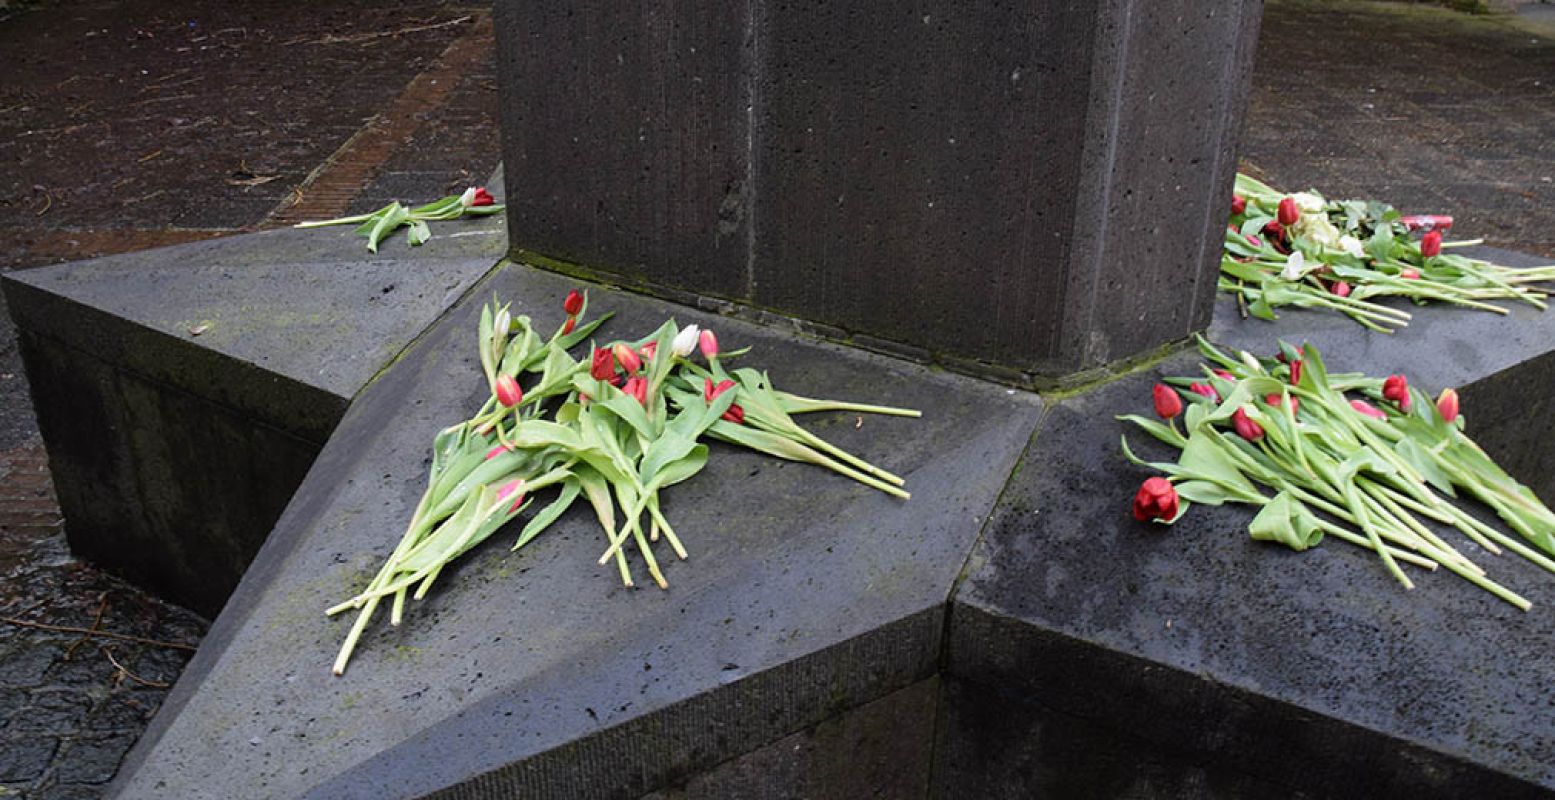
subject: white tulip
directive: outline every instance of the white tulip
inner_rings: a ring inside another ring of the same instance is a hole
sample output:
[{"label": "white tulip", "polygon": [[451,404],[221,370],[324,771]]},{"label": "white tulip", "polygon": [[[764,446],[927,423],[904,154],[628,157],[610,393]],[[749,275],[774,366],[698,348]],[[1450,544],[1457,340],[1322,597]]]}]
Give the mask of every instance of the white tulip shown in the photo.
[{"label": "white tulip", "polygon": [[1288,281],[1296,281],[1300,279],[1304,272],[1304,254],[1298,250],[1290,254],[1287,259],[1287,263],[1281,273],[1281,278]]},{"label": "white tulip", "polygon": [[1291,195],[1291,196],[1300,210],[1304,213],[1315,213],[1323,210],[1326,204],[1322,198],[1314,194],[1301,192]]},{"label": "white tulip", "polygon": [[697,325],[690,325],[678,333],[673,339],[671,348],[673,355],[681,357],[688,357],[697,347],[700,332]]},{"label": "white tulip", "polygon": [[1338,248],[1342,250],[1348,254],[1357,258],[1362,258],[1365,254],[1365,250],[1363,244],[1355,237],[1348,235],[1344,235],[1339,238]]}]

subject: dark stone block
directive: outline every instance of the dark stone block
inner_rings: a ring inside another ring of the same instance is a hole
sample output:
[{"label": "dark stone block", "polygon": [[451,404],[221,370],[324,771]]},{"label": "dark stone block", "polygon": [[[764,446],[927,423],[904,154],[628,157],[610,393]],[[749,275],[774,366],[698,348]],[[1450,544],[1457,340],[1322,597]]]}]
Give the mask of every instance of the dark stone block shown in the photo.
[{"label": "dark stone block", "polygon": [[69,691],[40,691],[32,693],[28,707],[14,717],[5,731],[7,735],[16,736],[41,734],[68,735],[76,732],[85,720],[93,704],[92,698],[83,694]]},{"label": "dark stone block", "polygon": [[638,797],[931,677],[939,667],[947,592],[1040,412],[1032,396],[638,297],[595,288],[594,308],[619,312],[604,335],[650,329],[667,317],[716,327],[727,348],[749,344],[780,386],[824,396],[866,398],[924,409],[922,420],[821,415],[807,421],[824,436],[905,477],[916,496],[905,504],[826,472],[718,445],[706,471],[666,495],[666,513],[674,519],[693,561],[666,565],[671,590],[623,590],[612,570],[593,563],[603,541],[592,518],[577,512],[514,556],[502,534],[464,559],[398,629],[374,626],[344,678],[331,678],[328,667],[351,621],[324,618],[320,610],[351,592],[388,552],[420,492],[428,444],[437,430],[478,406],[485,391],[469,338],[481,302],[494,292],[545,326],[560,323],[559,299],[574,283],[549,273],[512,265],[495,275],[428,332],[356,400],[118,780],[117,796],[246,797]]},{"label": "dark stone block", "polygon": [[105,736],[86,738],[73,739],[56,775],[61,782],[99,784],[109,780],[115,775],[124,756],[137,739],[136,733],[121,733]]},{"label": "dark stone block", "polygon": [[253,234],[10,274],[1,279],[14,318],[72,551],[208,616],[218,612],[354,395],[501,257],[502,219],[488,219],[443,232],[410,257],[402,238],[385,244],[377,258],[364,258],[362,241],[345,228]]},{"label": "dark stone block", "polygon": [[559,261],[638,286],[720,296],[938,355],[964,369],[983,363],[1057,377],[1143,354],[1208,325],[1220,240],[1261,5],[1255,0],[1213,5],[1125,0],[1092,6],[1047,4],[967,7],[959,4],[652,4],[644,10],[597,3],[561,7],[515,0],[497,5],[500,73],[512,91],[503,97],[504,154],[519,200],[510,206],[513,253],[540,263]]},{"label": "dark stone block", "polygon": [[647,794],[641,800],[773,800],[780,798],[804,798],[808,800],[926,797],[935,720],[939,702],[939,679],[930,679],[900,690],[694,776],[680,786]]},{"label": "dark stone block", "polygon": [[[1063,796],[1547,796],[1555,786],[1554,657],[1544,644],[1554,635],[1555,578],[1523,559],[1475,552],[1475,559],[1496,579],[1534,602],[1532,613],[1521,612],[1445,571],[1416,574],[1416,590],[1402,590],[1372,553],[1336,540],[1302,554],[1248,538],[1249,509],[1196,507],[1173,528],[1134,522],[1128,502],[1148,471],[1126,463],[1116,442],[1124,431],[1147,459],[1159,453],[1152,439],[1113,419],[1115,413],[1150,413],[1149,387],[1157,376],[1192,373],[1198,354],[1186,353],[1132,377],[1054,404],[974,554],[971,572],[951,604],[947,724],[939,789],[944,796],[1020,796],[1047,791]],[[1555,315],[1517,312],[1508,317],[1436,307],[1420,309],[1413,325],[1394,336],[1368,333],[1346,319],[1291,311],[1278,324],[1236,320],[1234,306],[1222,303],[1215,338],[1268,354],[1278,338],[1317,343],[1331,368],[1383,374],[1404,370],[1421,387],[1457,386],[1478,397],[1484,381],[1549,386]],[[1555,427],[1548,403],[1534,402],[1510,420],[1477,414],[1465,400],[1471,433],[1503,464],[1547,463],[1549,446],[1527,432]],[[1548,476],[1524,474],[1524,479],[1548,487]]]}]

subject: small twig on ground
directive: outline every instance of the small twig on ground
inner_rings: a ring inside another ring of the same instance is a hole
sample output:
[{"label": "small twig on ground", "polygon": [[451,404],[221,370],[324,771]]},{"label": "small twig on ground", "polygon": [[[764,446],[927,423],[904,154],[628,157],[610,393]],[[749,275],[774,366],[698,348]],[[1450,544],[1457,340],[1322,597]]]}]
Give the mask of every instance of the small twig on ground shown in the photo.
[{"label": "small twig on ground", "polygon": [[[99,631],[102,619],[108,603],[107,593],[106,591],[99,594],[99,604],[92,624],[90,630],[94,632]],[[79,646],[87,641],[89,637],[83,635],[68,647],[65,653],[65,659],[68,660],[72,659],[76,650]]]},{"label": "small twig on ground", "polygon": [[391,31],[385,31],[345,36],[329,35],[319,39],[307,40],[294,40],[282,43],[286,45],[305,44],[334,44],[360,42],[385,37],[442,28],[463,23],[471,20],[473,16],[467,15],[452,20],[436,23],[412,26]]},{"label": "small twig on ground", "polygon": [[7,617],[0,617],[0,622],[23,627],[67,633],[77,633],[86,636],[96,636],[162,647],[192,651],[197,650],[195,646],[173,642],[169,642],[107,631],[89,629],[71,626],[58,626]]},{"label": "small twig on ground", "polygon": [[125,676],[147,687],[165,689],[170,687],[170,683],[157,682],[140,677],[118,662],[113,655],[112,648],[105,645],[99,648],[117,670],[115,677],[116,683],[120,683]]}]

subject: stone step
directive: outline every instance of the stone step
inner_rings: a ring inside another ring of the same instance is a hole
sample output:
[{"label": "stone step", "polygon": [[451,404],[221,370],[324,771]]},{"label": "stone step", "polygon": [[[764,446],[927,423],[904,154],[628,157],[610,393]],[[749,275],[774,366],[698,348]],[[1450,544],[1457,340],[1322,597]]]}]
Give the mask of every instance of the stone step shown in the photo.
[{"label": "stone step", "polygon": [[[208,797],[633,796],[658,788],[932,677],[939,667],[946,599],[985,518],[1041,413],[1035,396],[628,294],[595,288],[591,308],[618,312],[602,336],[652,330],[668,317],[715,328],[726,349],[747,346],[779,385],[802,394],[884,402],[923,409],[922,420],[823,413],[808,421],[820,434],[905,478],[915,497],[905,503],[825,471],[716,444],[707,470],[666,495],[665,506],[691,556],[685,563],[662,551],[670,590],[622,588],[613,568],[594,563],[605,543],[593,517],[578,510],[516,555],[508,552],[511,536],[498,535],[465,558],[424,601],[410,604],[405,626],[372,626],[344,677],[328,670],[351,619],[324,617],[323,610],[356,590],[393,547],[423,487],[428,446],[436,431],[478,407],[487,394],[472,343],[479,307],[494,294],[547,329],[561,323],[560,299],[576,281],[513,264],[485,281],[364,390],[352,405],[116,785],[119,797]],[[927,720],[913,735],[926,743],[933,733]]]}]

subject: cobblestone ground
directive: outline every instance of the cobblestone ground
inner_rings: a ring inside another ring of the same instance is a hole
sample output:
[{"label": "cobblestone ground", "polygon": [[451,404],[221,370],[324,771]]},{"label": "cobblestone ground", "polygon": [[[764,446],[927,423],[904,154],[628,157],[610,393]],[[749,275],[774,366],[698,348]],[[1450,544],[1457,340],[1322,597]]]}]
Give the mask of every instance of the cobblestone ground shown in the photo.
[{"label": "cobblestone ground", "polygon": [[[487,3],[328,2],[97,0],[6,5],[0,0],[0,269],[16,269],[221,235],[448,193],[490,173],[497,161],[492,40]],[[1488,236],[1493,244],[1555,256],[1555,26],[1471,16],[1406,4],[1272,0],[1267,5],[1243,150],[1244,166],[1281,186],[1380,197],[1412,211],[1454,213],[1464,234]],[[0,797],[97,798],[180,672],[208,624],[68,556],[13,337],[0,302],[0,733]]]}]

